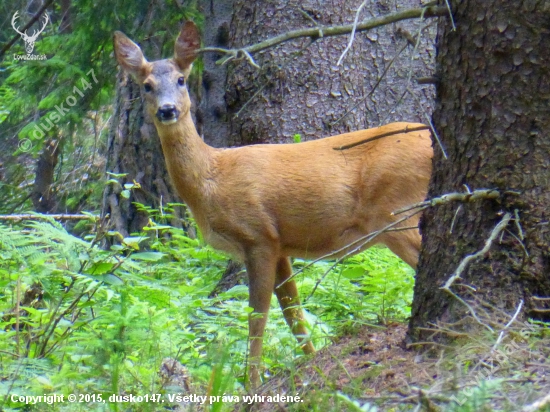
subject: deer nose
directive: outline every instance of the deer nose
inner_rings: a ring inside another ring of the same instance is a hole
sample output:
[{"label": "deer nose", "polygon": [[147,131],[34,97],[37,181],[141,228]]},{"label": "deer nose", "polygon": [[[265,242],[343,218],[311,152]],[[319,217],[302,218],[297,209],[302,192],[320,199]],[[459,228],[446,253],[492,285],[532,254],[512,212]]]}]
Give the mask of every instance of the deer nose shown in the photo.
[{"label": "deer nose", "polygon": [[171,123],[176,121],[179,115],[179,111],[176,109],[175,105],[169,104],[165,104],[159,108],[156,115],[159,121],[163,123]]}]

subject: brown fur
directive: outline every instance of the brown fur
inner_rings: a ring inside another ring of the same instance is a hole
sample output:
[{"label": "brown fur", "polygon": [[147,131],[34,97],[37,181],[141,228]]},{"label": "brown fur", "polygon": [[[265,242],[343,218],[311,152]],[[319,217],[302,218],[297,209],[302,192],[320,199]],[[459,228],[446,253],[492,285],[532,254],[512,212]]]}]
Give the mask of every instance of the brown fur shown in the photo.
[{"label": "brown fur", "polygon": [[[259,145],[227,149],[214,149],[205,144],[197,133],[190,114],[191,102],[186,88],[176,85],[181,76],[187,77],[199,43],[198,30],[189,21],[183,27],[175,46],[176,58],[149,63],[145,60],[139,48],[120,32],[115,33],[115,52],[118,62],[141,83],[151,85],[152,91],[144,94],[147,109],[154,118],[161,141],[169,173],[181,197],[189,206],[207,242],[213,246],[230,253],[245,262],[250,280],[250,305],[256,314],[250,317],[251,359],[250,378],[254,386],[260,382],[257,368],[261,355],[262,339],[272,292],[276,293],[287,322],[308,354],[315,350],[308,339],[295,283],[292,279],[279,288],[274,288],[291,275],[290,256],[311,259],[331,253],[366,235],[382,228],[398,219],[390,214],[399,208],[424,200],[431,171],[432,148],[430,134],[427,130],[393,135],[342,151],[333,148],[392,131],[421,126],[413,123],[394,123],[379,127],[297,144]],[[416,268],[421,240],[418,229],[384,233],[376,238],[376,243],[383,243],[410,265]],[[154,115],[164,104],[174,104],[180,114],[174,124],[161,123]],[[413,217],[400,226],[418,225],[418,217]]]}]

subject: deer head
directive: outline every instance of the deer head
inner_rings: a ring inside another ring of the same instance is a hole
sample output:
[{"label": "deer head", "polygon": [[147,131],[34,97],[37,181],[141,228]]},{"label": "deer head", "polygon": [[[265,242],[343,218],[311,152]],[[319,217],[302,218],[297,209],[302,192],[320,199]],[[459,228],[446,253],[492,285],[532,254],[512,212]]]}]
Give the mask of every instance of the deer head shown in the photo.
[{"label": "deer head", "polygon": [[25,43],[25,47],[27,54],[31,54],[34,48],[35,42],[39,34],[43,32],[49,20],[47,13],[44,13],[44,20],[42,28],[34,32],[32,36],[27,35],[25,29],[25,32],[21,32],[16,26],[16,22],[18,15],[18,11],[16,11],[13,17],[11,22],[12,26],[17,33],[20,34]]},{"label": "deer head", "polygon": [[137,45],[121,32],[117,31],[114,35],[114,45],[115,55],[120,65],[135,78],[138,83],[142,86],[146,109],[155,121],[157,127],[163,127],[177,122],[179,118],[188,113],[191,107],[191,103],[186,86],[187,78],[191,70],[192,64],[197,55],[196,51],[200,45],[199,31],[195,24],[189,21],[183,25],[175,44],[175,53],[173,58],[151,62],[146,60],[139,46]]}]

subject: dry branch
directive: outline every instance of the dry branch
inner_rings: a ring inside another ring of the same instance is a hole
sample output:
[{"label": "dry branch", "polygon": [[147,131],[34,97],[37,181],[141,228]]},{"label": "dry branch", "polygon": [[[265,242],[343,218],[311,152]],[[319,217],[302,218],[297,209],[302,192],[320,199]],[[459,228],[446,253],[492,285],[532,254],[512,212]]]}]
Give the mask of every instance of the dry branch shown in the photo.
[{"label": "dry branch", "polygon": [[451,202],[460,202],[465,203],[472,202],[479,199],[495,199],[501,196],[500,192],[494,189],[480,189],[465,193],[458,193],[458,192],[446,194],[426,201],[411,205],[393,212],[393,215],[397,215],[413,209],[425,207],[432,207]]},{"label": "dry branch", "polygon": [[22,220],[48,220],[52,219],[57,220],[96,220],[100,217],[96,215],[80,214],[19,214],[14,214],[12,215],[0,215],[0,220],[18,222]]},{"label": "dry branch", "polygon": [[448,8],[441,6],[432,6],[401,11],[363,21],[357,25],[351,24],[339,26],[317,27],[293,30],[252,45],[236,49],[228,49],[213,47],[207,47],[197,50],[198,53],[212,52],[225,54],[226,56],[217,61],[217,64],[223,64],[235,58],[246,58],[253,64],[255,64],[250,55],[258,52],[297,38],[310,38],[315,40],[321,38],[342,35],[352,33],[355,27],[357,32],[365,31],[404,20],[419,18],[428,18],[448,15]]},{"label": "dry branch", "polygon": [[543,398],[535,402],[534,403],[523,408],[522,412],[531,412],[542,411],[544,407],[550,405],[550,393]]},{"label": "dry branch", "polygon": [[500,222],[494,228],[482,249],[475,253],[467,256],[462,260],[455,272],[447,281],[441,289],[448,293],[466,306],[474,319],[481,325],[485,327],[492,332],[494,332],[491,327],[480,320],[475,311],[467,302],[450,290],[450,288],[457,279],[460,279],[462,274],[470,263],[471,262],[488,253],[494,241],[507,226],[511,219],[511,213],[506,213]]},{"label": "dry branch", "polygon": [[[386,232],[393,231],[409,230],[417,228],[416,226],[412,226],[397,228],[394,227],[416,215],[425,209],[420,209],[412,213],[391,223],[379,230],[370,233],[333,252],[322,256],[312,261],[297,271],[291,276],[276,286],[278,288],[295,277],[309,267],[322,260],[329,259],[338,255],[344,251],[344,255],[337,259],[333,265],[325,272],[321,278],[321,280],[338,264],[345,258],[358,252],[368,243],[373,241],[378,236]],[[315,291],[320,282],[318,281],[312,292],[311,296]],[[353,249],[347,250],[353,247]]]}]

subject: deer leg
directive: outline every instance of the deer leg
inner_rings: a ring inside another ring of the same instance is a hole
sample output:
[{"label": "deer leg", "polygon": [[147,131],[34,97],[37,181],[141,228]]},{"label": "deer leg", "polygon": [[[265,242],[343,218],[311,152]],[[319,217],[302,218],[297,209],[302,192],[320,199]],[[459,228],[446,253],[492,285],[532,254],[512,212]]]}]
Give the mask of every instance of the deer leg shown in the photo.
[{"label": "deer leg", "polygon": [[260,383],[259,366],[261,363],[263,336],[268,316],[272,292],[275,284],[275,276],[277,261],[277,253],[271,250],[258,250],[248,254],[245,263],[249,279],[249,306],[254,310],[249,316],[249,337],[250,341],[249,358],[249,378],[252,389],[258,387]]},{"label": "deer leg", "polygon": [[[311,341],[307,339],[308,333],[305,325],[305,321],[302,308],[301,307],[298,293],[295,281],[293,279],[286,282],[279,287],[275,287],[275,292],[285,319],[291,330],[301,345],[301,347],[305,354],[315,353],[315,349]],[[290,261],[288,257],[280,257],[277,263],[276,280],[276,286],[280,284],[291,276],[292,272]]]}]

